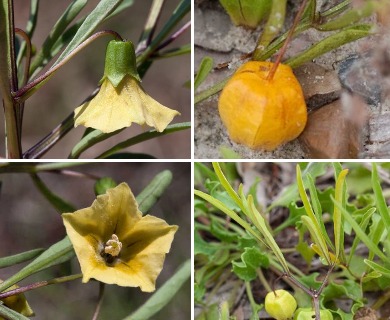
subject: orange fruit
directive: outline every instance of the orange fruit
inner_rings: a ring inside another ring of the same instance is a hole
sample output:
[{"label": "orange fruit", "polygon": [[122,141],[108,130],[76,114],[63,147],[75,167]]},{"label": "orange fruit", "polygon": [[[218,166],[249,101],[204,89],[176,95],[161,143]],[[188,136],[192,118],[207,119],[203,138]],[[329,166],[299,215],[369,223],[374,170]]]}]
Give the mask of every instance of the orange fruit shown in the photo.
[{"label": "orange fruit", "polygon": [[234,141],[255,149],[273,150],[282,144],[297,138],[304,129],[307,119],[307,110],[301,86],[289,66],[280,63],[272,79],[268,80],[267,77],[273,63],[262,61],[251,61],[242,65],[235,73],[223,89],[219,99],[219,111],[222,121],[226,127],[230,138]]}]

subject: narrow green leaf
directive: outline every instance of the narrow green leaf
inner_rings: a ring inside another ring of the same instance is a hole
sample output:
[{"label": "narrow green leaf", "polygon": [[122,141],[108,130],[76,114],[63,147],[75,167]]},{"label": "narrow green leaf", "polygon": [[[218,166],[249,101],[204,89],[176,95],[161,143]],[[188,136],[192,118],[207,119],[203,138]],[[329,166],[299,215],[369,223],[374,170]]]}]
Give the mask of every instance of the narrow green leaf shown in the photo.
[{"label": "narrow green leaf", "polygon": [[[363,215],[363,216],[362,220],[359,225],[363,232],[365,232],[368,225],[370,221],[372,216],[376,210],[376,208],[369,208]],[[351,247],[349,255],[347,264],[350,265],[352,259],[355,254],[355,249],[356,251],[357,246],[360,242],[360,238],[359,237],[355,237]]]},{"label": "narrow green leaf", "polygon": [[334,198],[332,196],[332,201],[334,201],[335,206],[337,206],[340,210],[345,219],[346,219],[351,226],[355,232],[357,237],[359,237],[363,243],[367,246],[369,250],[373,251],[381,260],[385,262],[390,263],[390,257],[387,257],[372,241],[360,227],[358,224],[348,211],[342,207],[340,203],[336,202]]},{"label": "narrow green leaf", "polygon": [[365,259],[364,258],[364,263],[366,264],[372,269],[387,277],[390,277],[390,269],[384,267],[373,261],[372,261]]},{"label": "narrow green leaf", "polygon": [[52,266],[62,263],[71,259],[75,254],[71,243],[68,237],[65,237],[64,239],[56,243],[50,247],[34,260],[29,264],[21,270],[0,284],[0,292],[1,292],[18,282],[29,276]]},{"label": "narrow green leaf", "polygon": [[182,0],[176,8],[172,14],[169,19],[162,28],[161,30],[148,47],[146,51],[140,56],[142,56],[141,60],[143,61],[143,57],[147,57],[150,53],[154,51],[156,48],[162,41],[181,20],[186,14],[190,12],[191,8],[191,0]]},{"label": "narrow green leaf", "polygon": [[71,52],[92,34],[96,27],[111,13],[116,9],[119,4],[120,4],[121,0],[101,0],[95,8],[87,17],[79,28],[71,41],[61,54],[57,60],[54,64],[55,66],[62,61]]},{"label": "narrow green leaf", "polygon": [[212,181],[216,181],[218,178],[216,174],[204,164],[199,162],[195,162],[194,164],[195,172],[199,171],[198,172],[202,175],[202,184],[206,178],[210,179]]},{"label": "narrow green leaf", "polygon": [[320,251],[320,256],[324,259],[325,259],[328,265],[331,265],[331,260],[328,249],[324,240],[320,233],[318,233],[318,230],[315,225],[312,219],[311,219],[307,216],[302,216],[301,219],[303,223],[308,229],[311,237],[313,241],[318,247]]},{"label": "narrow green leaf", "polygon": [[5,306],[1,300],[0,303],[0,316],[10,320],[28,320],[30,319],[17,312]]},{"label": "narrow green leaf", "polygon": [[[337,260],[340,256],[340,253],[343,252],[344,246],[344,234],[342,216],[340,210],[335,205],[333,215],[334,230],[335,242],[335,253]],[[341,171],[336,181],[335,194],[335,200],[339,203],[343,204],[343,201],[346,188],[345,185],[345,179],[349,169],[344,169],[346,170]]]},{"label": "narrow green leaf", "polygon": [[191,260],[189,259],[179,268],[171,278],[164,283],[164,285],[157,290],[141,307],[129,316],[122,320],[146,320],[151,318],[166,305],[171,301],[185,282],[189,280],[191,273]]},{"label": "narrow green leaf", "polygon": [[202,60],[200,64],[199,68],[194,81],[194,90],[198,90],[197,89],[201,83],[205,80],[211,71],[212,70],[214,61],[213,60],[211,57],[205,56]]},{"label": "narrow green leaf", "polygon": [[371,34],[372,25],[366,24],[361,24],[363,25],[353,26],[349,28],[346,28],[341,31],[326,38],[313,45],[308,49],[296,56],[287,60],[288,61],[283,62],[288,65],[292,68],[298,67],[300,65],[328,52],[340,47],[340,46],[367,36]]},{"label": "narrow green leaf", "polygon": [[[313,212],[311,205],[307,196],[303,182],[302,175],[299,165],[296,166],[297,174],[297,181],[299,193],[303,202],[306,213],[308,217],[302,215],[301,219],[305,224],[308,228],[313,240],[319,247],[324,256],[323,256],[330,266],[331,260],[325,238],[323,234],[319,223],[316,217]],[[310,222],[307,221],[310,220]]]},{"label": "narrow green leaf", "polygon": [[61,17],[60,17],[51,30],[49,34],[45,40],[41,48],[36,55],[31,65],[31,70],[34,71],[43,64],[47,64],[52,57],[51,53],[54,45],[59,38],[64,32],[68,26],[73,20],[87,4],[87,0],[74,0],[65,10]]},{"label": "narrow green leaf", "polygon": [[322,234],[327,244],[330,248],[334,248],[334,247],[327,233],[324,223],[322,215],[323,211],[318,195],[317,190],[315,186],[314,180],[309,173],[307,176],[307,180],[309,189],[311,202],[313,205],[314,214],[315,214],[317,221],[322,231]]},{"label": "narrow green leaf", "polygon": [[151,182],[148,185],[136,198],[139,206],[139,210],[144,214],[149,211],[154,204],[155,204],[166,189],[170,184],[172,180],[172,174],[170,170],[165,170],[155,176]]},{"label": "narrow green leaf", "polygon": [[381,216],[386,229],[389,234],[390,234],[390,216],[386,201],[383,195],[382,189],[380,183],[380,179],[378,175],[378,172],[376,163],[372,163],[372,185],[375,196],[377,208]]},{"label": "narrow green leaf", "polygon": [[265,241],[275,255],[279,262],[282,266],[285,272],[289,273],[289,268],[287,263],[278,245],[270,232],[267,227],[264,219],[261,215],[256,208],[254,204],[253,198],[250,194],[248,197],[249,210],[253,213],[251,215],[254,220],[252,220],[263,236]]},{"label": "narrow green leaf", "polygon": [[[288,207],[292,201],[296,201],[299,197],[298,186],[297,184],[292,184],[285,189],[281,194],[267,209],[267,212],[278,206],[283,206]],[[326,167],[330,164],[325,162],[317,162],[313,163],[309,163],[302,173],[302,178],[305,184],[307,183],[307,177],[310,173],[313,179],[324,174],[326,171]]]},{"label": "narrow green leaf", "polygon": [[213,162],[212,164],[215,172],[221,184],[227,192],[229,195],[234,201],[241,209],[244,213],[242,202],[240,198],[236,192],[234,190],[224,175],[218,162]]},{"label": "narrow green leaf", "polygon": [[52,192],[40,178],[37,174],[30,174],[31,177],[34,183],[37,188],[42,194],[50,203],[60,214],[67,212],[73,212],[76,210],[74,206]]},{"label": "narrow green leaf", "polygon": [[194,190],[194,194],[200,197],[208,202],[226,214],[240,225],[249,233],[256,239],[260,241],[266,245],[267,247],[267,245],[257,232],[254,231],[250,224],[237,215],[237,213],[232,210],[231,210],[225,206],[222,202],[199,190]]},{"label": "narrow green leaf", "polygon": [[342,15],[338,15],[337,18],[320,25],[316,27],[318,30],[325,31],[341,30],[342,28],[350,26],[369,16],[373,14],[375,7],[374,1],[368,0],[359,7],[353,8],[353,7],[346,11],[346,13]]},{"label": "narrow green leaf", "polygon": [[46,249],[40,248],[39,249],[35,249],[17,254],[10,256],[0,258],[0,268],[3,268],[18,264],[32,259],[41,254]]},{"label": "narrow green leaf", "polygon": [[[145,141],[161,136],[179,131],[185,130],[191,127],[191,122],[184,122],[170,125],[162,132],[158,132],[154,129],[143,133],[124,141],[116,145],[98,156],[97,159],[104,159],[119,151],[123,149]],[[99,140],[101,141],[105,139]]]},{"label": "narrow green leaf", "polygon": [[155,30],[158,20],[160,16],[163,5],[164,4],[164,0],[157,0],[153,1],[150,7],[148,17],[145,23],[144,29],[143,30],[141,34],[138,46],[142,48],[143,47],[147,47],[147,46],[151,39]]},{"label": "narrow green leaf", "polygon": [[106,19],[107,20],[117,15],[128,8],[133,5],[134,1],[135,0],[123,0],[118,6]]}]

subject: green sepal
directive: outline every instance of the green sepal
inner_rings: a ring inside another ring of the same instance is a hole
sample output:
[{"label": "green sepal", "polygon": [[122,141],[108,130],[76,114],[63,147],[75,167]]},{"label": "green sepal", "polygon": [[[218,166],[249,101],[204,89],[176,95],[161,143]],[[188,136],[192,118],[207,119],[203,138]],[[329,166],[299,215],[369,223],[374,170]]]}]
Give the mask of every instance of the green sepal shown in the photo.
[{"label": "green sepal", "polygon": [[106,50],[105,65],[104,75],[100,82],[107,78],[111,82],[114,87],[118,86],[126,75],[130,75],[138,81],[141,82],[141,79],[138,73],[136,63],[136,57],[133,43],[130,41],[121,41],[113,40],[109,42]]}]

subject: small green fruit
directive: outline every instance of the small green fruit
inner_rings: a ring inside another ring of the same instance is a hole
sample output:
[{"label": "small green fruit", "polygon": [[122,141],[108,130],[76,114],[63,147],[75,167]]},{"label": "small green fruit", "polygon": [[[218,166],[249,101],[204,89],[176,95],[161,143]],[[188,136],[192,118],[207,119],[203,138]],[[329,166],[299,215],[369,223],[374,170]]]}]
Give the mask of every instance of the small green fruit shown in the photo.
[{"label": "small green fruit", "polygon": [[[300,308],[295,312],[294,319],[295,320],[313,320],[315,316],[315,313],[313,309],[311,308]],[[325,309],[321,310],[320,311],[320,316],[321,320],[333,320],[333,318],[332,314],[329,310]]]},{"label": "small green fruit", "polygon": [[273,317],[277,320],[285,320],[293,317],[294,312],[297,308],[297,304],[295,299],[288,291],[280,289],[272,292],[268,293],[265,299],[265,309],[269,315]]}]

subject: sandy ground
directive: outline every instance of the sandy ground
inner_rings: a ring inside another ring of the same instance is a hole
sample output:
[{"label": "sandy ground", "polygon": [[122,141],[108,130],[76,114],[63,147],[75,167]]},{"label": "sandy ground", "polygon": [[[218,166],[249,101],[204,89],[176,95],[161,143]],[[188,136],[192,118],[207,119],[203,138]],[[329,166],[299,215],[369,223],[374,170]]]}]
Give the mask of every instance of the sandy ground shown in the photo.
[{"label": "sandy ground", "polygon": [[[261,31],[261,27],[254,31],[234,26],[227,15],[216,1],[203,1],[200,6],[195,6],[195,71],[204,56],[211,56],[214,60],[214,65],[230,61],[229,67],[213,71],[206,80],[198,89],[197,93],[228,77],[241,63],[240,56],[253,50],[258,36]],[[214,159],[221,158],[220,147],[227,147],[239,154],[240,158],[265,159],[291,159],[314,158],[298,139],[282,146],[271,152],[256,151],[235,143],[230,140],[218,114],[217,102],[219,93],[195,105],[194,117],[195,121],[194,127],[195,135],[195,159]],[[370,116],[367,122],[360,132],[362,144],[359,150],[359,157],[380,157],[380,152],[386,155],[386,144],[382,132],[386,125],[377,124],[381,121],[387,123],[386,113],[389,108],[388,100],[383,103],[371,103],[368,107]],[[343,46],[315,59],[315,64],[334,74],[336,83],[343,62],[357,53],[367,52],[379,43],[376,37],[368,37]],[[329,35],[312,29],[299,35],[288,47],[286,58],[293,56]],[[311,76],[307,73],[301,72],[298,78],[302,85],[304,91],[313,90],[314,82],[306,81],[306,87],[302,84]],[[289,3],[286,25],[290,25],[297,9],[295,5]],[[373,83],[364,79],[356,79],[356,84],[365,86],[366,82]],[[329,123],[329,130],[333,130],[337,124]],[[338,1],[328,1],[326,6],[330,6]],[[323,90],[321,82],[316,90]],[[376,132],[376,137],[371,137],[372,132]],[[351,89],[360,93],[361,89]],[[375,81],[382,81],[378,77]]]}]

